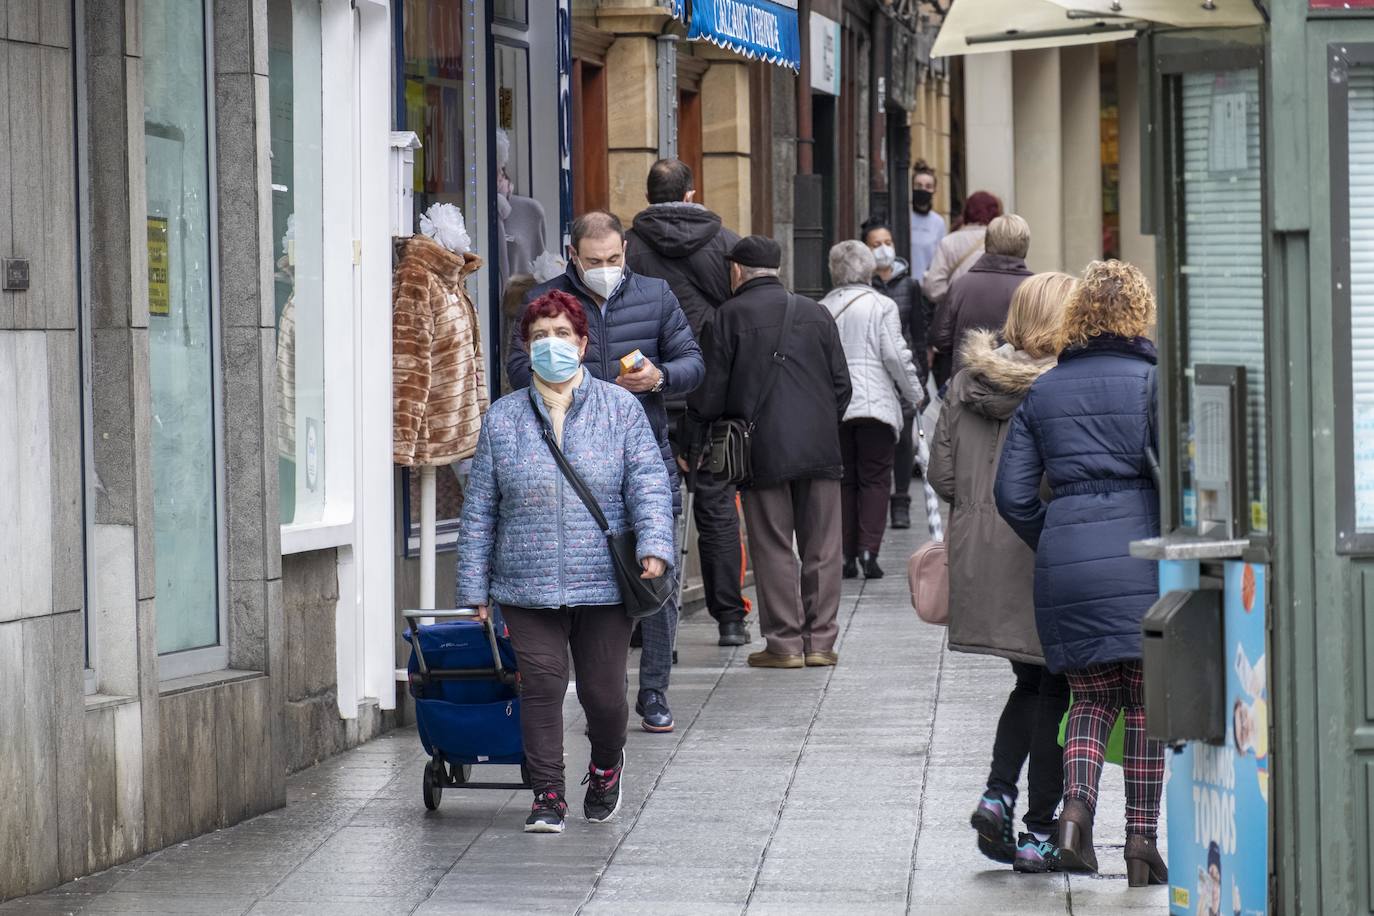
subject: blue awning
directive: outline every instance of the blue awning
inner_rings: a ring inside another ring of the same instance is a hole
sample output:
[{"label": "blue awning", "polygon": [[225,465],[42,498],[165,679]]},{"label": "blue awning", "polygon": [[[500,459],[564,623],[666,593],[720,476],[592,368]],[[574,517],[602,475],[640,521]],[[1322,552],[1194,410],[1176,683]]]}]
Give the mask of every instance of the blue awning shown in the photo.
[{"label": "blue awning", "polygon": [[[799,70],[801,57],[796,0],[691,0],[688,40],[703,40],[746,57]],[[671,0],[670,7],[675,17],[682,19],[686,0]]]}]

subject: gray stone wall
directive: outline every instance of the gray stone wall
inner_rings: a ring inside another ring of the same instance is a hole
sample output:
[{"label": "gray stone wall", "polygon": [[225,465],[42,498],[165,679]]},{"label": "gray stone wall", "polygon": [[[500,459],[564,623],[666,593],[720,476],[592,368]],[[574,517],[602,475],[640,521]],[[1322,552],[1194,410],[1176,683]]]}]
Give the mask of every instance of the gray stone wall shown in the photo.
[{"label": "gray stone wall", "polygon": [[[0,900],[33,892],[285,804],[285,660],[274,450],[266,448],[275,418],[270,252],[265,0],[221,0],[215,4],[216,102],[223,357],[230,670],[173,683],[159,679],[151,458],[140,0],[84,0],[86,59],[81,74],[89,102],[74,125],[73,24],[65,0],[11,0],[0,7],[0,250],[0,255],[30,259],[31,288],[0,294],[0,474],[8,483],[0,507],[0,826]],[[93,467],[83,469],[79,313],[89,337]],[[94,577],[87,583],[83,495],[87,473],[95,481],[90,505]],[[87,198],[78,208],[76,133],[85,140]],[[95,666],[95,695],[83,689],[88,618]],[[85,265],[77,264],[79,212],[87,214]],[[83,265],[88,279],[83,302],[78,292]]]},{"label": "gray stone wall", "polygon": [[39,889],[84,869],[88,844],[87,779],[82,702],[83,636],[80,374],[78,366],[75,163],[72,129],[72,25],[66,5],[26,0],[0,8],[0,192],[0,256],[29,259],[30,285],[27,291],[0,292],[0,479],[6,481],[0,500],[0,719],[0,898]]},{"label": "gray stone wall", "polygon": [[375,701],[364,701],[355,720],[341,719],[338,707],[336,659],[336,603],[338,599],[337,551],[332,549],[285,556],[282,561],[286,643],[286,770],[291,773],[354,747],[401,723],[403,713],[381,710]]}]

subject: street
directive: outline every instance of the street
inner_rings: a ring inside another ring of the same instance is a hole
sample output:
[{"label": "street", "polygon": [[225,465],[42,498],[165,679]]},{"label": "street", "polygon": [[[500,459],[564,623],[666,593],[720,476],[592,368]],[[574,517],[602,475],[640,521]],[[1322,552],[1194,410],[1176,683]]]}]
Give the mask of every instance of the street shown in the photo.
[{"label": "street", "polygon": [[520,831],[530,801],[527,792],[448,790],[437,813],[426,813],[419,789],[424,756],[413,728],[401,729],[290,778],[288,807],[1,908],[3,913],[125,913],[371,916],[377,914],[537,913],[778,914],[813,913],[1004,914],[1109,914],[1132,908],[1164,912],[1167,889],[1128,890],[1124,875],[1121,770],[1108,766],[1097,833],[1103,877],[1021,876],[978,855],[967,819],[983,787],[995,718],[1012,678],[1004,660],[948,653],[942,630],[918,622],[910,608],[902,563],[917,539],[915,530],[888,534],[887,579],[845,583],[838,668],[763,672],[744,666],[747,649],[717,649],[713,622],[703,612],[683,620],[671,697],[679,729],[667,737],[644,734],[632,714],[624,809],[610,825],[594,827],[581,820],[579,780],[587,754],[581,714],[571,694],[566,707],[567,773],[573,807],[563,836],[529,836]]}]

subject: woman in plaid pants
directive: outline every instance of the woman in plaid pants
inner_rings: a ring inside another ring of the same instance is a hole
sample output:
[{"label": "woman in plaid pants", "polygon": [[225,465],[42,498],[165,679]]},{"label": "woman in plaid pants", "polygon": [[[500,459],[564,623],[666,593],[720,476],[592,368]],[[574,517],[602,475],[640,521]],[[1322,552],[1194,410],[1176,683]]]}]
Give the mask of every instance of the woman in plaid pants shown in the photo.
[{"label": "woman in plaid pants", "polygon": [[[1132,265],[1111,261],[1090,263],[1065,308],[1064,345],[1057,366],[1038,379],[1015,416],[999,464],[996,499],[1001,516],[1036,552],[1035,589],[1036,623],[1049,671],[1066,673],[1073,695],[1064,751],[1064,804],[1059,821],[1060,866],[1069,870],[1097,871],[1092,832],[1106,742],[1118,714],[1124,715],[1128,877],[1132,887],[1167,882],[1167,870],[1155,846],[1164,769],[1163,745],[1146,739],[1140,622],[1158,594],[1156,565],[1130,557],[1129,543],[1159,534],[1159,496],[1152,472],[1156,438],[1153,428],[1156,353],[1147,336],[1155,321],[1156,305],[1145,276]],[[1042,482],[1050,488],[1050,502],[1042,500]]]}]

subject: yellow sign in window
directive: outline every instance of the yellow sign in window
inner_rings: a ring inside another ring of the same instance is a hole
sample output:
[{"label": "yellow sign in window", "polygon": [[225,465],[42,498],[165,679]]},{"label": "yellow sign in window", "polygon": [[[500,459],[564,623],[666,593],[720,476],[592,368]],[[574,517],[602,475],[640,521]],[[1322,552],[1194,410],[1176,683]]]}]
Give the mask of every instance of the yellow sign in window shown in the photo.
[{"label": "yellow sign in window", "polygon": [[148,292],[148,308],[150,316],[168,316],[170,312],[168,222],[166,218],[149,216],[147,222]]}]

